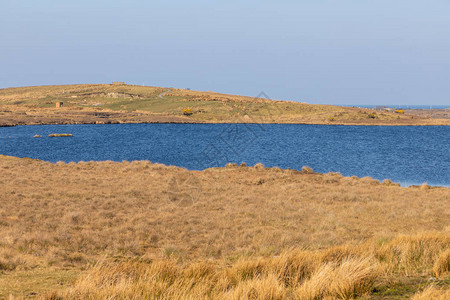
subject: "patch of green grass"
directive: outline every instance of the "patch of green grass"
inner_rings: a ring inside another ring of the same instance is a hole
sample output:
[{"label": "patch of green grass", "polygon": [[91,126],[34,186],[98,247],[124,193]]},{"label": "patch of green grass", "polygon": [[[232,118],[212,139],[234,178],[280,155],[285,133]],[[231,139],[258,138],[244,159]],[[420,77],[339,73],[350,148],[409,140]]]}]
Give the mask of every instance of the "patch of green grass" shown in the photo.
[{"label": "patch of green grass", "polygon": [[423,290],[426,287],[432,283],[438,285],[445,284],[445,280],[436,280],[432,282],[429,281],[429,277],[403,277],[390,282],[384,283],[376,287],[370,295],[369,297],[361,298],[359,299],[410,299],[411,296],[419,291]]},{"label": "patch of green grass", "polygon": [[17,271],[0,273],[0,299],[9,297],[10,295],[22,297],[32,297],[38,294],[44,293],[48,291],[61,290],[65,289],[72,285],[80,275],[82,271],[74,269],[48,269],[44,268],[42,269],[38,269],[26,271]]},{"label": "patch of green grass", "polygon": [[134,111],[139,110],[151,112],[156,113],[177,113],[181,114],[181,108],[184,107],[189,106],[186,101],[182,101],[182,97],[170,97],[164,98],[154,97],[156,98],[138,99],[116,99],[116,101],[110,103],[103,106],[104,108],[108,108],[114,110],[121,110]]}]

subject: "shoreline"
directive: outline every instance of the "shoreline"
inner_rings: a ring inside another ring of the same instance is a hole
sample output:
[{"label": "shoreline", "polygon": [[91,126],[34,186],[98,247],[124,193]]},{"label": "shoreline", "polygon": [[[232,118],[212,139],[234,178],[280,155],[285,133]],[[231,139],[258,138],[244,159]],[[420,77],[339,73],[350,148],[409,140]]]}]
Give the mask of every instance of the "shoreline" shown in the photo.
[{"label": "shoreline", "polygon": [[179,170],[185,170],[189,172],[207,172],[213,170],[238,169],[244,170],[247,169],[256,169],[279,170],[283,172],[291,172],[294,174],[308,174],[322,176],[337,176],[342,178],[371,181],[374,184],[378,184],[391,186],[395,186],[403,188],[411,188],[432,189],[439,188],[450,189],[450,184],[446,185],[439,185],[429,184],[426,182],[421,183],[423,184],[418,183],[396,182],[389,178],[377,179],[370,176],[364,176],[360,177],[356,175],[343,175],[339,172],[333,172],[331,171],[327,173],[318,172],[307,170],[301,170],[289,168],[269,167],[258,163],[253,166],[248,165],[244,162],[245,166],[240,166],[235,163],[229,162],[225,166],[217,167],[211,167],[203,169],[189,169],[183,166],[169,165],[163,163],[155,162],[148,160],[125,160],[121,161],[105,160],[77,161],[59,161],[55,162],[37,158],[23,157],[0,154],[0,159],[9,159],[30,160],[38,162],[49,163],[53,165],[67,165],[93,163],[95,164],[110,163],[117,164],[130,163],[128,164],[137,163],[149,163],[155,165],[162,166],[166,168],[175,168]]},{"label": "shoreline", "polygon": [[226,121],[220,122],[216,121],[214,122],[200,121],[197,120],[193,121],[186,121],[182,122],[172,121],[149,121],[127,122],[108,121],[94,122],[63,122],[59,123],[49,122],[32,122],[12,124],[4,124],[0,123],[0,127],[36,126],[57,125],[109,125],[132,124],[236,124],[275,125],[312,125],[335,126],[406,126],[450,126],[450,119],[448,122],[436,123],[421,122],[409,124],[379,122],[381,123],[366,123],[362,122],[356,123],[332,122],[334,123],[320,122],[266,122],[262,123],[252,122],[238,122]]}]

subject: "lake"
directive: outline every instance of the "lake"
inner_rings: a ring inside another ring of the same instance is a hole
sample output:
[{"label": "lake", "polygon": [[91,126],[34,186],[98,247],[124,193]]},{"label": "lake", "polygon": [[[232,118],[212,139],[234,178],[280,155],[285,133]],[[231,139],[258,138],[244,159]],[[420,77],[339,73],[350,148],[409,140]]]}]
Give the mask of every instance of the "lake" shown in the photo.
[{"label": "lake", "polygon": [[[0,128],[0,154],[36,158],[52,162],[63,161],[96,161],[109,160],[118,161],[145,160],[197,170],[215,166],[223,166],[228,162],[245,163],[252,165],[260,162],[267,166],[298,169],[306,165],[318,172],[339,172],[346,176],[356,175],[360,177],[367,176],[382,180],[388,178],[403,185],[420,184],[426,182],[431,185],[450,186],[450,127],[446,126],[330,126],[324,125],[258,124],[118,124],[114,125],[49,125],[6,127]],[[58,138],[47,137],[52,133],[72,133],[74,137]],[[44,138],[32,138],[37,134]]]}]

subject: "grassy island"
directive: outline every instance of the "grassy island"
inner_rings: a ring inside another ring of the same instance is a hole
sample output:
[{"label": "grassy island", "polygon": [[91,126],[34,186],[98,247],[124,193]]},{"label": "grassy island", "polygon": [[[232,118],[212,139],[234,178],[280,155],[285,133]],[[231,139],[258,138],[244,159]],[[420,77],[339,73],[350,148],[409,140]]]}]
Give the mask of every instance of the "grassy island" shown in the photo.
[{"label": "grassy island", "polygon": [[77,85],[42,86],[0,89],[0,126],[8,126],[38,124],[99,124],[122,123],[279,123],[345,125],[450,125],[450,110],[439,110],[431,113],[420,110],[394,110],[390,111],[338,106],[310,104],[290,101],[281,101],[269,100],[263,93],[257,97],[249,97],[223,94],[212,92],[203,92],[179,89],[118,84],[85,84]]}]

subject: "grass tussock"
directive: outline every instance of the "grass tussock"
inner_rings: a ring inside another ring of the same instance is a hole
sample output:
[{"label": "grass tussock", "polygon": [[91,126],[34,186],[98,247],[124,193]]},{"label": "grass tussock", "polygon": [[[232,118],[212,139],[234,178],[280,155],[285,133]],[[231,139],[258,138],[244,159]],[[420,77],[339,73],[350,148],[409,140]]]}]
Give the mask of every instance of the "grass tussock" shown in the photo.
[{"label": "grass tussock", "polygon": [[365,258],[353,259],[355,258],[347,258],[339,262],[329,262],[319,267],[311,276],[308,280],[298,287],[295,291],[296,298],[301,299],[322,299],[326,297],[345,299],[349,299],[359,295],[369,294],[378,275],[378,265],[369,259]]},{"label": "grass tussock", "polygon": [[433,286],[429,286],[421,292],[417,293],[410,299],[415,300],[446,300],[450,299],[450,289],[444,289]]},{"label": "grass tussock", "polygon": [[450,249],[445,250],[447,251],[443,251],[435,261],[434,265],[433,270],[434,275],[438,277],[447,274],[450,270]]},{"label": "grass tussock", "polygon": [[407,275],[415,273],[422,268],[427,268],[434,264],[433,271],[437,274],[441,275],[448,270],[449,257],[450,235],[432,234],[427,234],[418,238],[414,236],[401,236],[383,245],[376,251],[376,255],[379,260],[385,262],[386,268],[386,272],[390,273],[394,271]]}]

